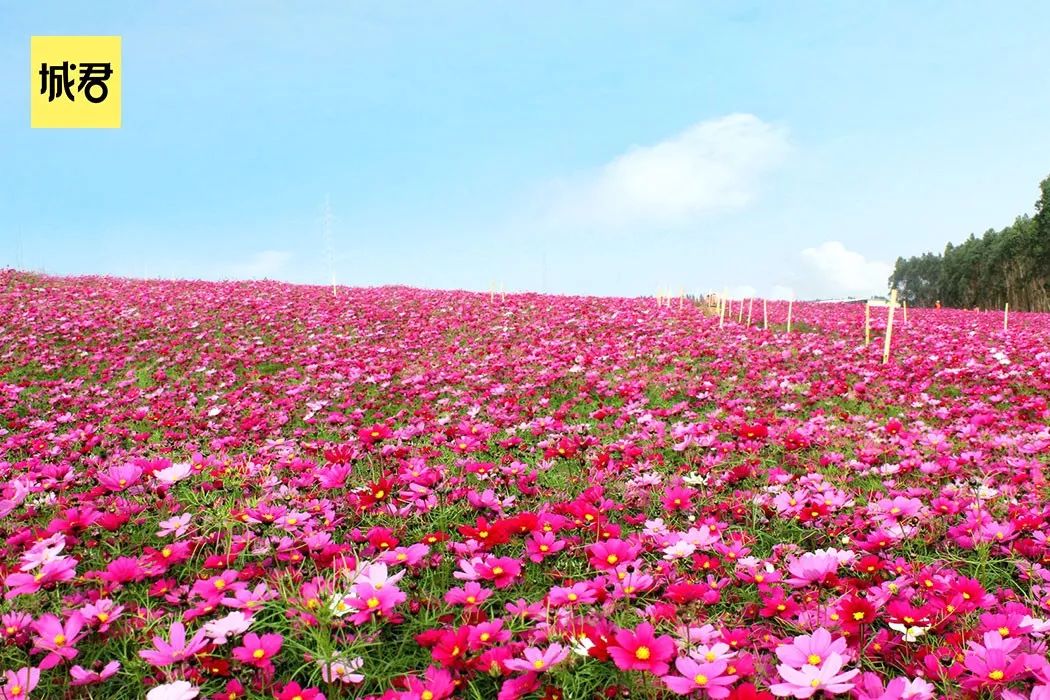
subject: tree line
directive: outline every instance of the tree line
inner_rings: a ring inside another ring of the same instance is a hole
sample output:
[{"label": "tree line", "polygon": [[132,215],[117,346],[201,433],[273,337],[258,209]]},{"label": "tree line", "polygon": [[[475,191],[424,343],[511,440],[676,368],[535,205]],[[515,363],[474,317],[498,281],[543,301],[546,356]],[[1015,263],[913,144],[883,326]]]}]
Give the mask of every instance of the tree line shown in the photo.
[{"label": "tree line", "polygon": [[898,296],[912,306],[933,306],[939,303],[946,307],[969,308],[1001,308],[1008,302],[1012,310],[1027,311],[1050,311],[1050,176],[1040,183],[1040,197],[1035,206],[1035,214],[1018,216],[1012,225],[998,231],[990,229],[980,237],[972,235],[960,245],[948,243],[941,254],[931,252],[908,258],[899,257],[889,281],[898,291]]}]

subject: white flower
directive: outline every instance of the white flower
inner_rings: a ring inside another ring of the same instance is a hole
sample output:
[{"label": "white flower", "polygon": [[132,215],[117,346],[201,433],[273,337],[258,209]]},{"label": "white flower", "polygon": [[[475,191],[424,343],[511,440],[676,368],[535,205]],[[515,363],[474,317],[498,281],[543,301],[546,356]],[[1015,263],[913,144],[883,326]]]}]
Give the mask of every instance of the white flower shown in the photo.
[{"label": "white flower", "polygon": [[146,696],[147,700],[192,700],[199,695],[199,689],[183,679],[172,683],[157,686],[148,692]]},{"label": "white flower", "polygon": [[889,627],[894,630],[899,632],[903,635],[904,641],[911,643],[916,642],[920,636],[924,635],[929,628],[928,627],[908,626],[898,623],[890,623]]},{"label": "white flower", "polygon": [[673,560],[685,558],[693,554],[696,549],[695,545],[684,540],[679,541],[663,549],[665,560]]},{"label": "white flower", "polygon": [[172,484],[187,478],[192,472],[192,466],[188,463],[176,463],[169,467],[154,472],[153,475],[160,482],[168,484]]},{"label": "white flower", "polygon": [[229,637],[239,635],[247,631],[251,624],[251,618],[240,611],[235,611],[222,618],[211,621],[205,624],[203,628],[207,636],[212,639],[215,644],[225,644]]},{"label": "white flower", "polygon": [[570,645],[571,650],[576,654],[582,656],[589,656],[589,650],[596,645],[585,635],[581,634],[580,636],[574,637]]}]

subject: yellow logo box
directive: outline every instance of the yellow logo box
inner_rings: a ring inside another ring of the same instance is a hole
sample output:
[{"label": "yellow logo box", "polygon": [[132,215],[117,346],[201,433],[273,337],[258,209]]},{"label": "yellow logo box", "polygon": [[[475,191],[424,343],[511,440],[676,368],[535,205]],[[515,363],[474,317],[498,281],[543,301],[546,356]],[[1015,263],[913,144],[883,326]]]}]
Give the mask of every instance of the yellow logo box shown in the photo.
[{"label": "yellow logo box", "polygon": [[32,128],[119,128],[121,124],[121,36],[32,36],[30,44],[30,107]]}]

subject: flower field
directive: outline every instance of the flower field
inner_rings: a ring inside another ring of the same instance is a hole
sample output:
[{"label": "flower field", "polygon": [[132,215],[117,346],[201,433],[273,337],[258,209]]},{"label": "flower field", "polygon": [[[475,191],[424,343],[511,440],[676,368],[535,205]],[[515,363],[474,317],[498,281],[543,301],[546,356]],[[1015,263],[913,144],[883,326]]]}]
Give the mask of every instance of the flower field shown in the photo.
[{"label": "flower field", "polygon": [[864,304],[795,304],[789,335],[786,302],[769,302],[767,331],[757,304],[750,329],[733,308],[723,326],[691,304],[658,306],[656,300],[483,294],[393,288],[340,290],[269,282],[217,283],[50,277],[0,272],[0,698],[382,700],[661,698],[1050,698],[1050,487],[1050,315],[1012,314],[1005,332],[1002,313],[915,308],[895,317],[891,362],[881,363],[887,308],[873,308],[873,343],[864,346]]}]

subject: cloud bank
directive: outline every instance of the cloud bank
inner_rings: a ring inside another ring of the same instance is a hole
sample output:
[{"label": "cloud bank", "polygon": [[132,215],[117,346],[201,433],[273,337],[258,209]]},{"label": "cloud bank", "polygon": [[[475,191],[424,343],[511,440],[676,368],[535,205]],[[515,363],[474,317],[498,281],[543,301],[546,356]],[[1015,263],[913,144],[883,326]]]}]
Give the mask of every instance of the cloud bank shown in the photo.
[{"label": "cloud bank", "polygon": [[812,276],[810,285],[818,295],[864,295],[876,293],[884,293],[888,287],[888,279],[892,271],[892,266],[886,263],[870,260],[860,253],[848,249],[840,241],[827,241],[817,246],[804,249],[801,254],[805,268]]},{"label": "cloud bank", "polygon": [[739,209],[750,203],[755,197],[761,178],[783,160],[790,147],[785,129],[765,122],[752,114],[733,114],[723,117],[699,122],[670,138],[650,146],[633,147],[600,168],[574,181],[562,183],[555,191],[549,217],[556,222],[570,226],[610,229],[630,229],[684,224],[711,213]]}]

